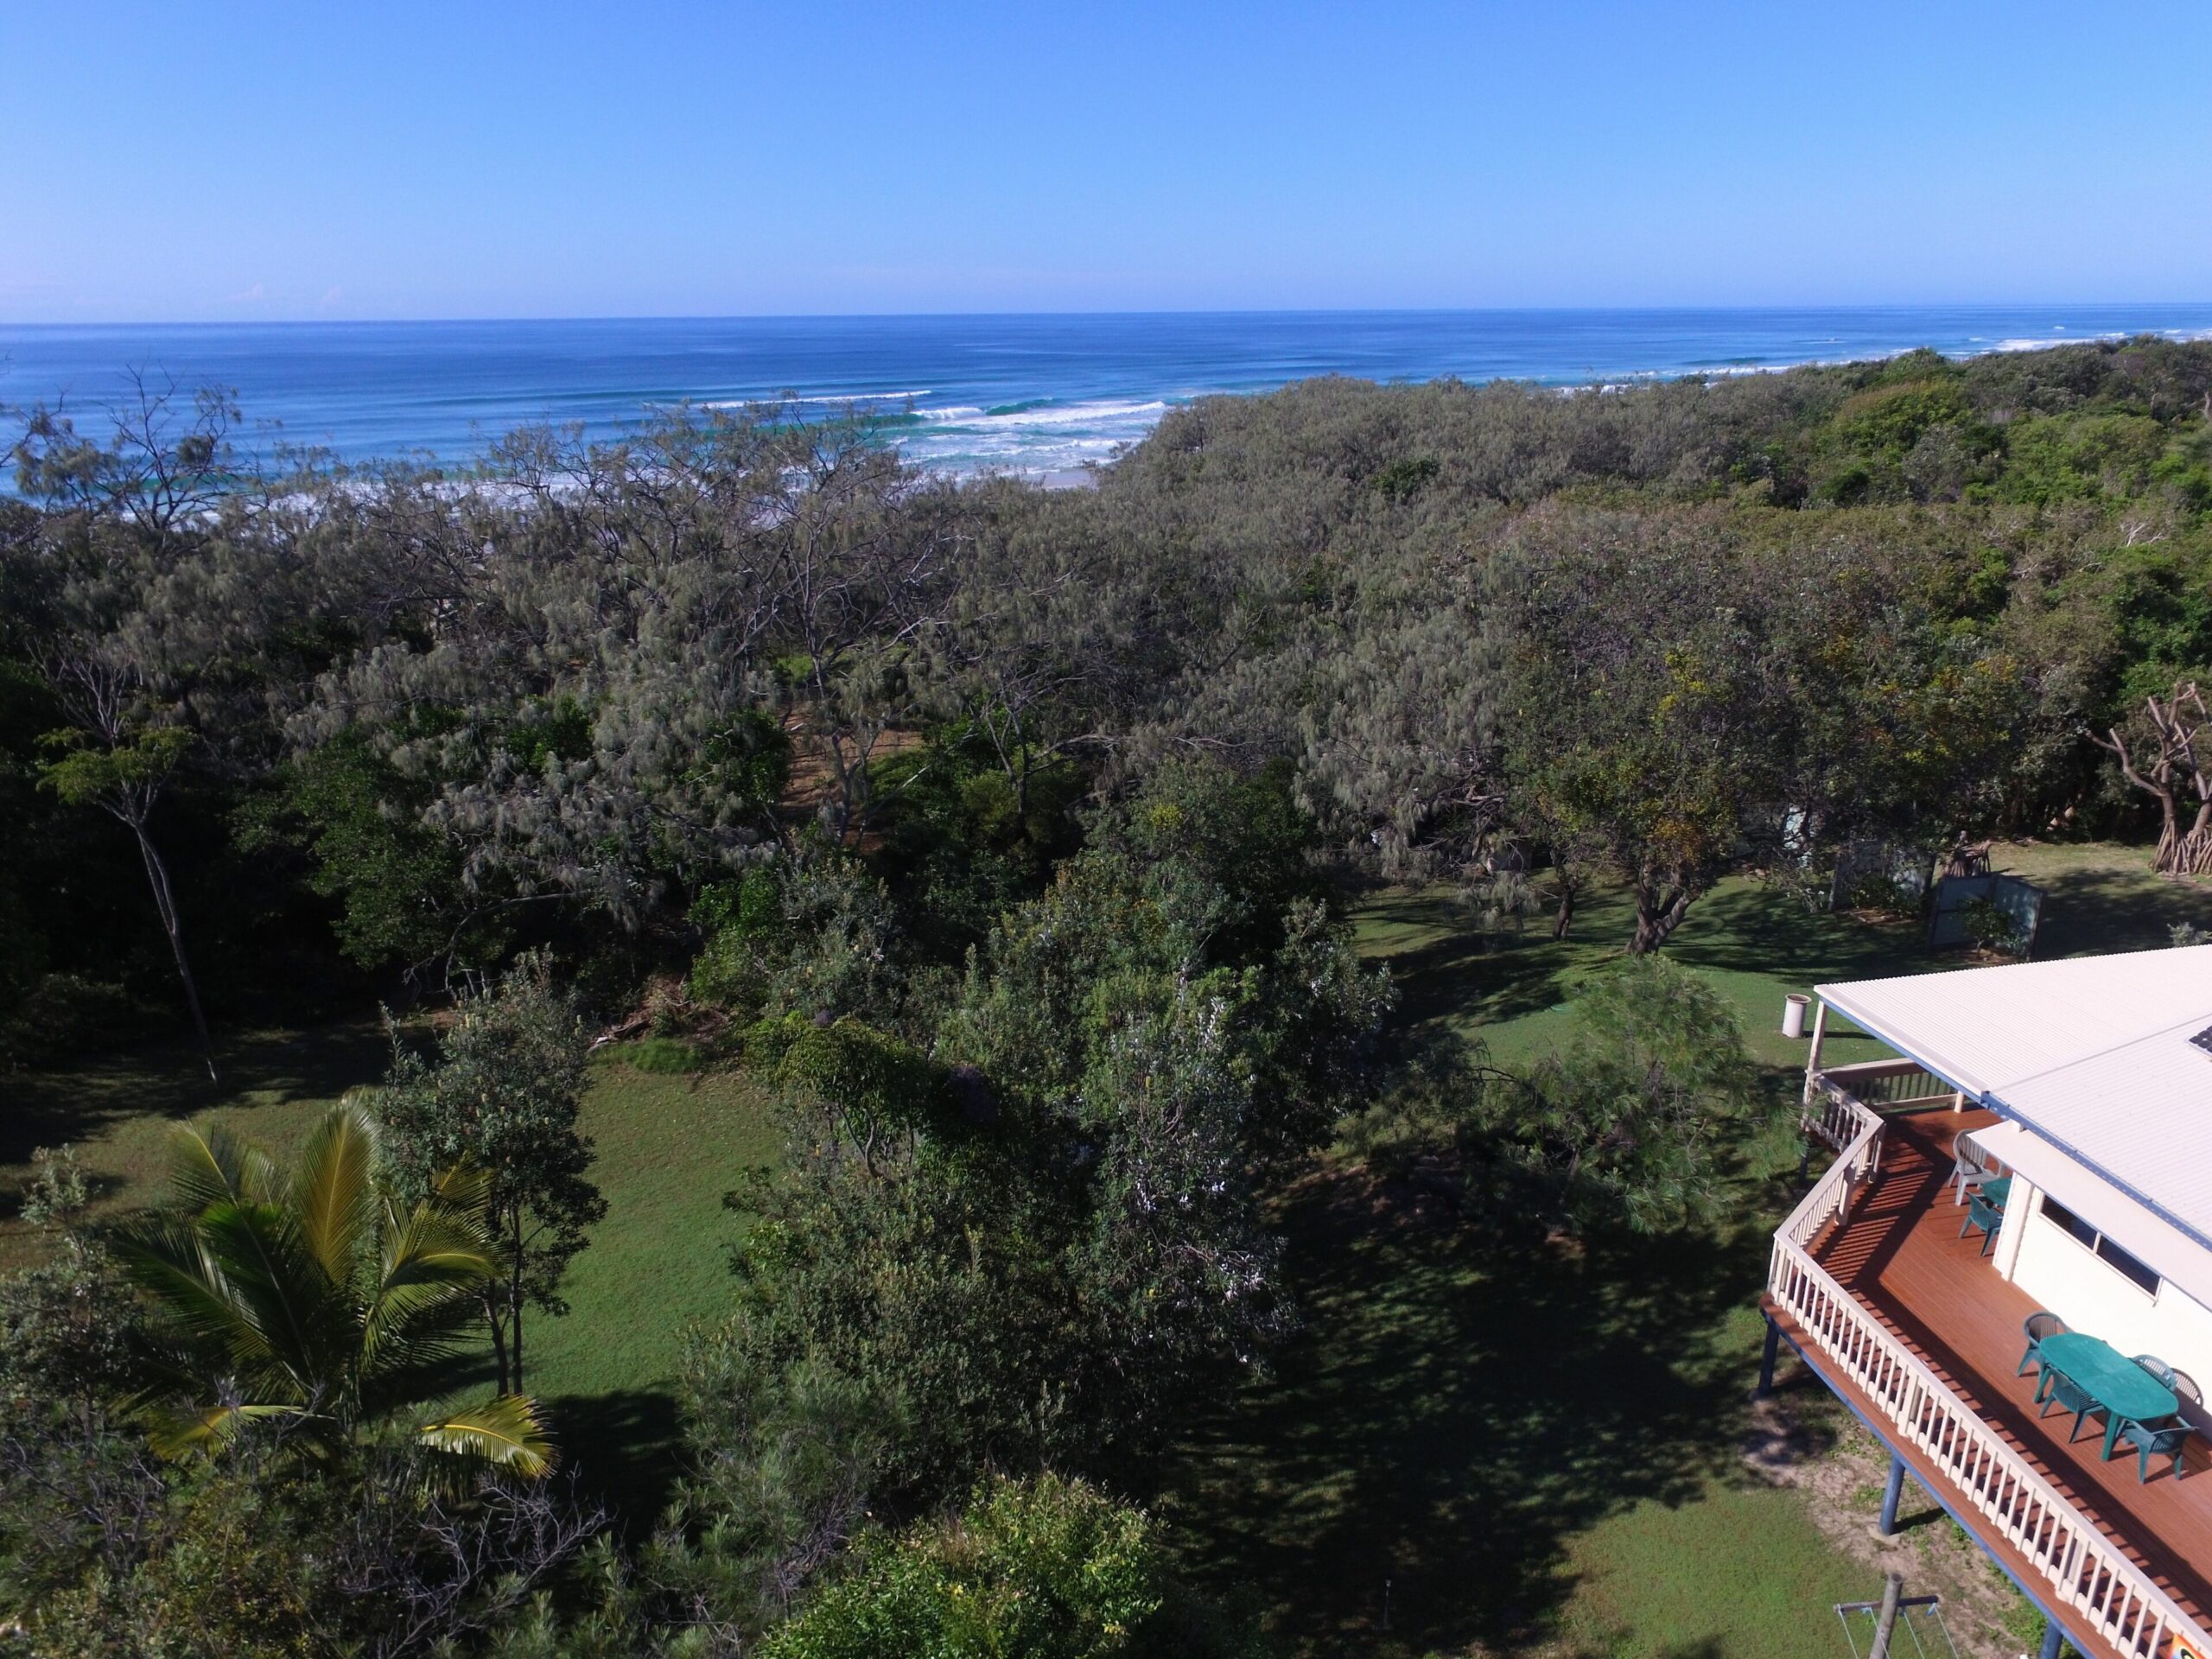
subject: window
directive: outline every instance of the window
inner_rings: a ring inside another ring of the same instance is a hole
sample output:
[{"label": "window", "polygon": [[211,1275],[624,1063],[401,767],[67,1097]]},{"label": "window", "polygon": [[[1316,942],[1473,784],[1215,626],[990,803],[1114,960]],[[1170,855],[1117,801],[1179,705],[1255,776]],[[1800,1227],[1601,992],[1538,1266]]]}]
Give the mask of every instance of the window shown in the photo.
[{"label": "window", "polygon": [[2117,1272],[2146,1293],[2155,1296],[2160,1288],[2160,1276],[2138,1258],[2047,1195],[2042,1202],[2042,1214],[2088,1248]]}]

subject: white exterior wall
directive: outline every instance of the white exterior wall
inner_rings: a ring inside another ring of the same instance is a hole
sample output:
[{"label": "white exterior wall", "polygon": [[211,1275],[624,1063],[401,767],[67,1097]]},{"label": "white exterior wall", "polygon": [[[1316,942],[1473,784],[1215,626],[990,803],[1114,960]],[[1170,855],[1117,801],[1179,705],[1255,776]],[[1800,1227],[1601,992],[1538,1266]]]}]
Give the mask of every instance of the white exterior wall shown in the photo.
[{"label": "white exterior wall", "polygon": [[[2057,1314],[2069,1327],[2100,1338],[2126,1355],[2154,1354],[2212,1390],[2212,1313],[2163,1277],[2155,1299],[2123,1276],[2070,1234],[2040,1214],[2043,1192],[2018,1179],[1993,1255],[1999,1269],[2040,1306]],[[2208,1420],[2200,1409],[2188,1414],[2205,1428]]]}]

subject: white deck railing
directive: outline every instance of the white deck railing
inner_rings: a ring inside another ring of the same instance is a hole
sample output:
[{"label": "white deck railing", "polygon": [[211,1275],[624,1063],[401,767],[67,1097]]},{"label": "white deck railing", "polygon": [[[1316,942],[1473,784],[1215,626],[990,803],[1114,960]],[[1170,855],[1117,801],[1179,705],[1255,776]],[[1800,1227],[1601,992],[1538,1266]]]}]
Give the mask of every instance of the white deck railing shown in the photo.
[{"label": "white deck railing", "polygon": [[1875,1404],[1894,1440],[1910,1444],[1957,1487],[1986,1524],[2032,1564],[2048,1601],[2069,1611],[2069,1630],[2102,1637],[2120,1653],[2143,1659],[2176,1659],[2186,1650],[2212,1656],[2212,1637],[2162,1590],[1812,1257],[1810,1243],[1832,1218],[1847,1215],[1853,1195],[1878,1171],[1883,1120],[1847,1090],[1849,1067],[1816,1075],[1807,1090],[1807,1128],[1839,1148],[1841,1154],[1777,1233],[1770,1268],[1769,1294],[1825,1357]]},{"label": "white deck railing", "polygon": [[1832,1091],[1846,1093],[1865,1105],[1876,1108],[1929,1104],[1958,1098],[1951,1085],[1926,1071],[1916,1061],[1903,1058],[1867,1062],[1824,1068],[1814,1074],[1816,1084],[1824,1084]]}]

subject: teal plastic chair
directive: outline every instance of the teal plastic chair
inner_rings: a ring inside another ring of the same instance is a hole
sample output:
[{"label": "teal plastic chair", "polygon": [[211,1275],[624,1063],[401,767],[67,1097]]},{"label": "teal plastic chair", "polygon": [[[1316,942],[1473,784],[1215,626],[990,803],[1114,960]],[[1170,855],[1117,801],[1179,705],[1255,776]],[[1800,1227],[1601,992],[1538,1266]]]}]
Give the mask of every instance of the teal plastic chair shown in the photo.
[{"label": "teal plastic chair", "polygon": [[2015,1375],[2024,1376],[2031,1364],[2040,1364],[2040,1343],[2046,1337],[2064,1332],[2068,1328],[2059,1316],[2047,1311],[2037,1311],[2023,1321],[2023,1329],[2026,1340],[2026,1347]]},{"label": "teal plastic chair", "polygon": [[2193,1404],[2203,1404],[2202,1392],[2192,1377],[2155,1356],[2138,1355],[2133,1357],[2133,1362],[2183,1399]]},{"label": "teal plastic chair", "polygon": [[2183,1478],[2183,1456],[2187,1443],[2194,1431],[2189,1423],[2176,1419],[2147,1424],[2125,1421],[2119,1428],[2118,1441],[2135,1446],[2139,1453],[2139,1484],[2148,1484],[2150,1460],[2154,1457],[2171,1457],[2172,1476],[2177,1481]]},{"label": "teal plastic chair", "polygon": [[2085,1419],[2092,1415],[2104,1415],[2104,1408],[2091,1396],[2063,1374],[2046,1366],[2043,1371],[2044,1382],[2038,1386],[2038,1397],[2044,1401],[2038,1419],[2048,1415],[2054,1406],[2074,1412],[2075,1421],[2068,1440],[2069,1444],[2079,1438]]},{"label": "teal plastic chair", "polygon": [[1960,1233],[1961,1239],[1977,1227],[1982,1230],[1983,1237],[1980,1254],[1986,1256],[1993,1246],[2002,1219],[2002,1211],[1988,1202],[1977,1192],[1970,1197],[1967,1218]]}]

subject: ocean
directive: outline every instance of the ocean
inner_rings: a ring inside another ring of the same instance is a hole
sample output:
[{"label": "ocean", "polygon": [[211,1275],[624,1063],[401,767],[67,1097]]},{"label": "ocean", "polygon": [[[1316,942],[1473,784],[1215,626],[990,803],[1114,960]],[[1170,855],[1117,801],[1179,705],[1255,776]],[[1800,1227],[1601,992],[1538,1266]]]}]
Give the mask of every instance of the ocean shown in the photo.
[{"label": "ocean", "polygon": [[522,424],[579,423],[594,437],[612,437],[673,404],[730,404],[792,396],[821,410],[856,403],[899,417],[892,429],[909,459],[931,469],[1051,476],[1114,458],[1175,404],[1207,393],[1263,391],[1314,374],[1341,373],[1387,381],[1522,379],[1562,385],[1770,371],[1797,364],[1872,359],[1923,346],[1956,356],[2152,332],[2178,338],[2212,338],[2212,304],[1741,309],[1143,314],[0,327],[0,405],[61,404],[92,433],[137,372],[156,385],[228,388],[243,405],[249,449],[289,443],[324,448],[349,461],[410,456],[465,466],[495,437]]}]

